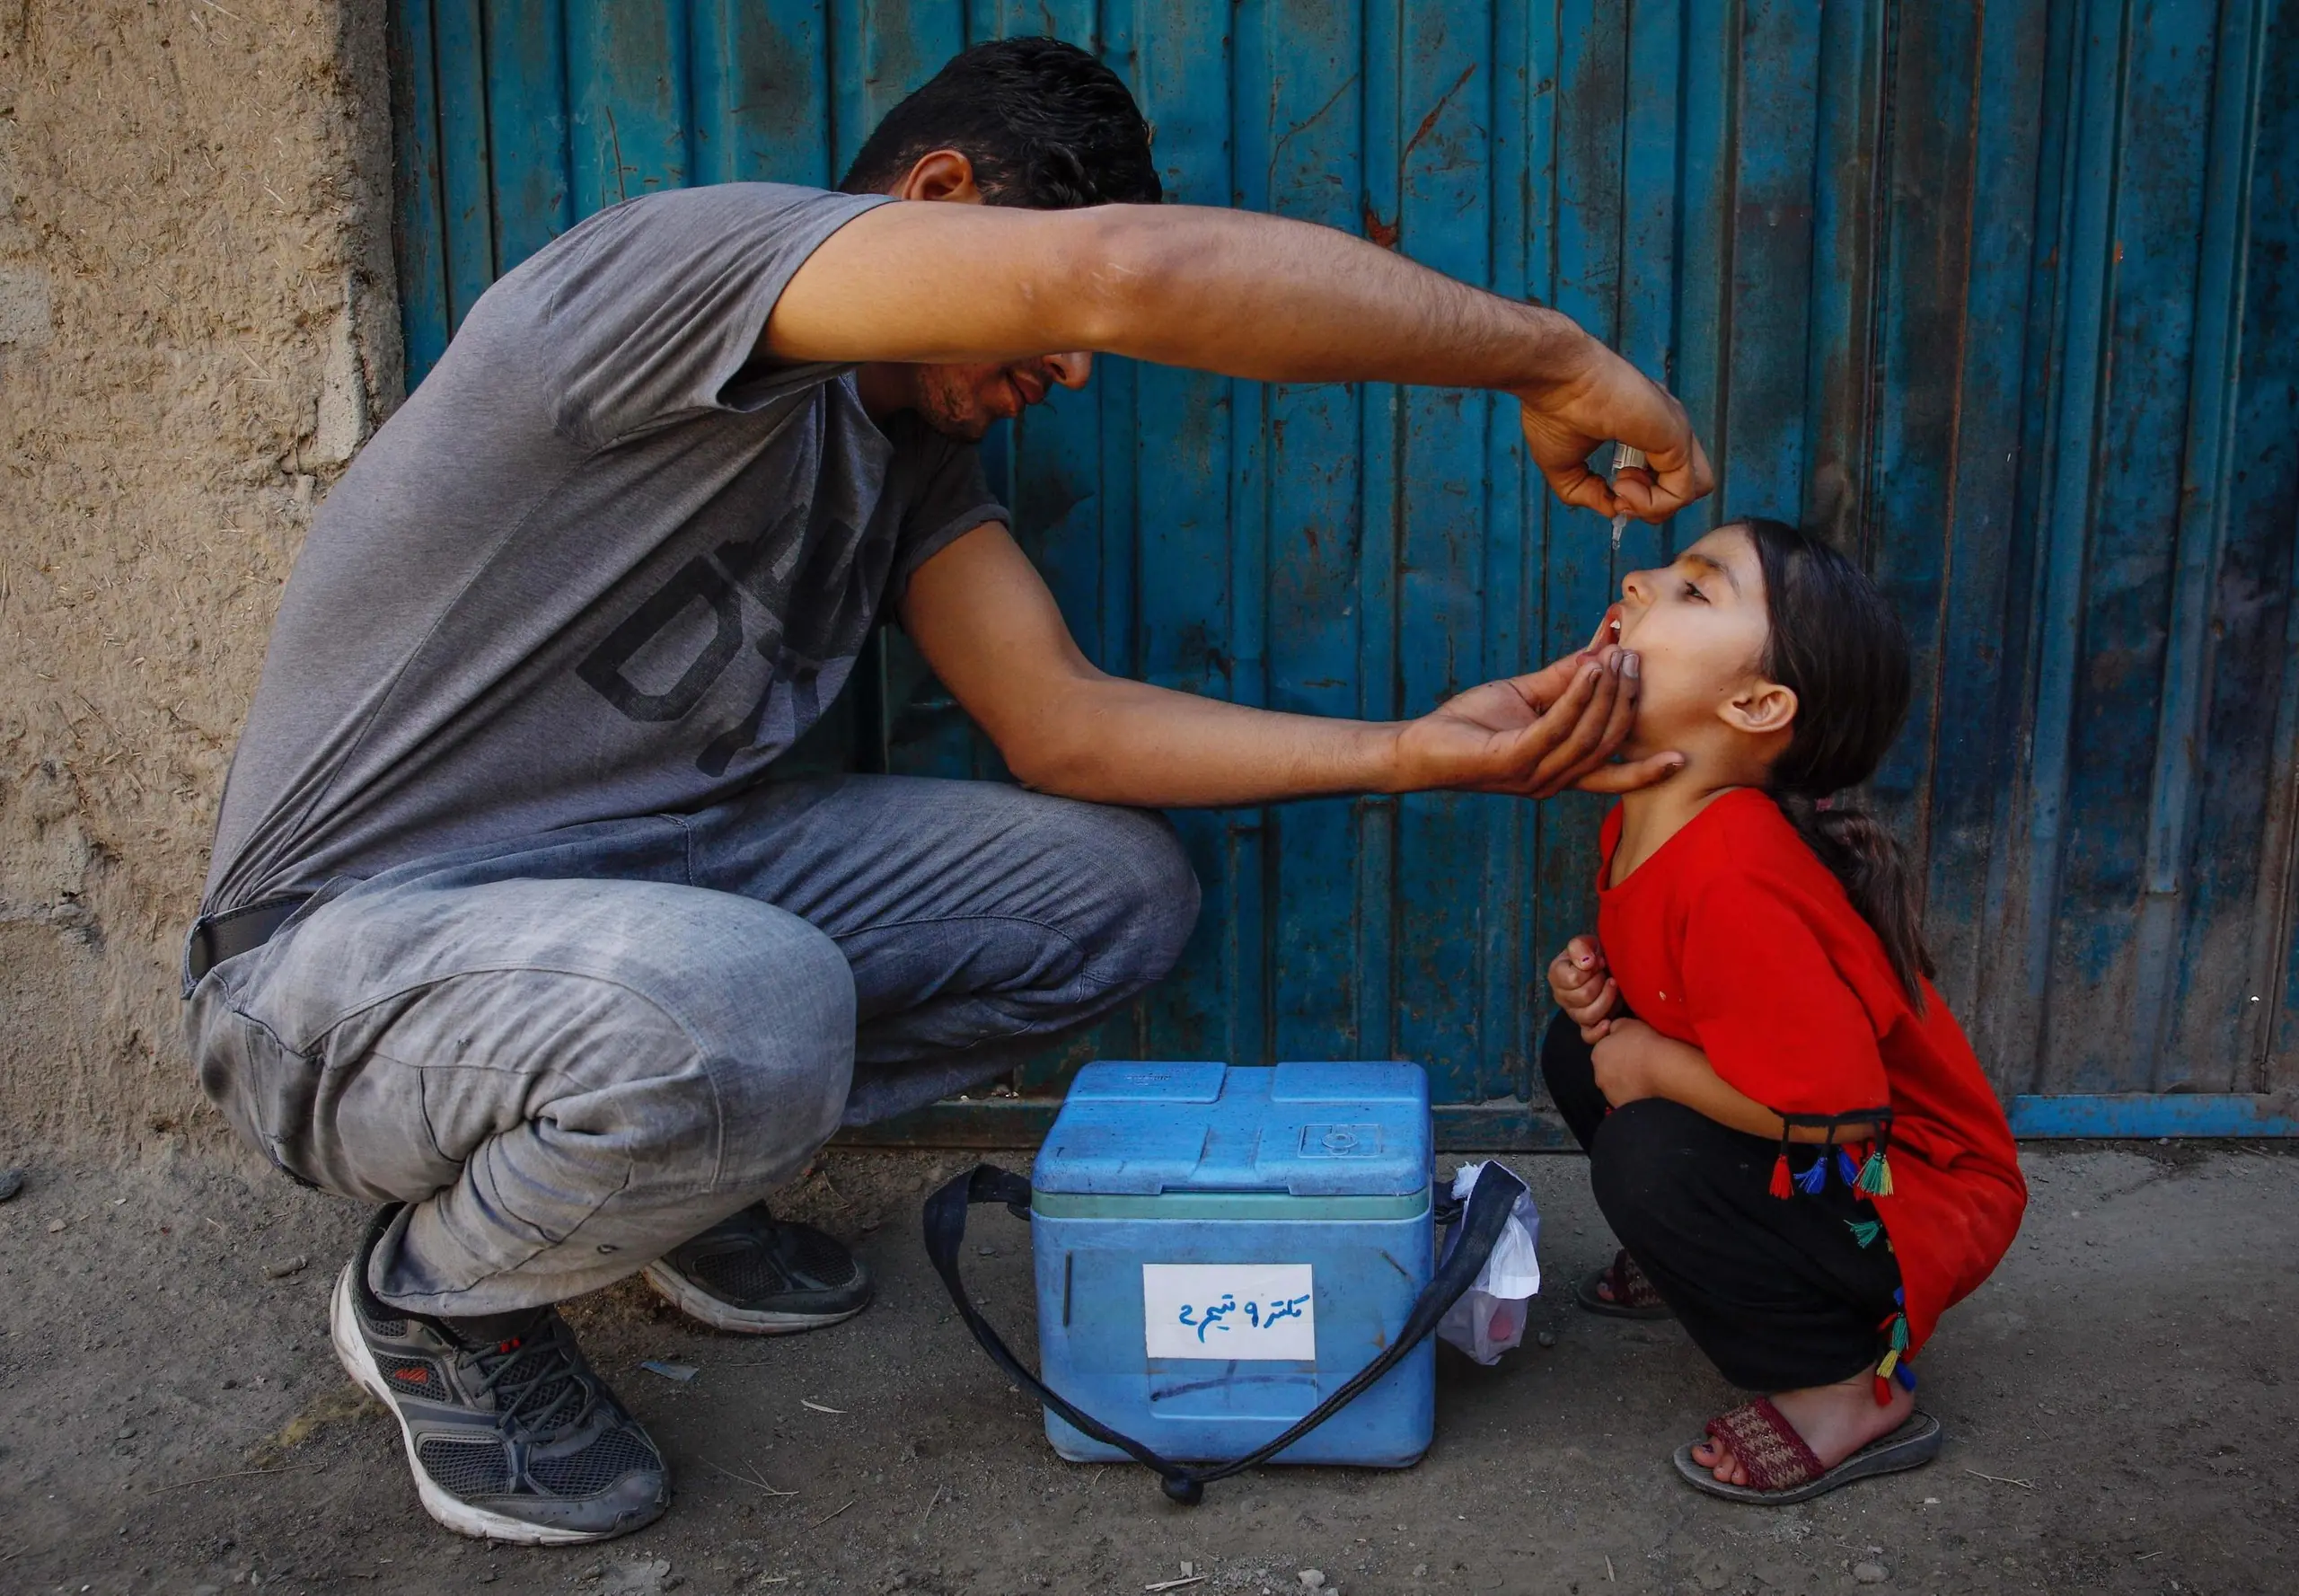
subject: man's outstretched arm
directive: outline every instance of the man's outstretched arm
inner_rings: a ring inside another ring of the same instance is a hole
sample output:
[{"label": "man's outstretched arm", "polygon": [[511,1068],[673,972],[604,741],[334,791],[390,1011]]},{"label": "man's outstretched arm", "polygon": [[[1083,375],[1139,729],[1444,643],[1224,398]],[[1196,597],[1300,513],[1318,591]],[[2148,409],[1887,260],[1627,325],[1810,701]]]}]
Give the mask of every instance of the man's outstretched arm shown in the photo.
[{"label": "man's outstretched arm", "polygon": [[[1528,448],[1555,492],[1571,504],[1657,520],[1712,489],[1713,473],[1679,403],[1563,314],[1472,288],[1342,231],[1264,215],[1206,207],[1114,206],[1061,212],[939,203],[893,203],[866,212],[825,241],[783,289],[762,341],[766,353],[790,361],[988,362],[1078,350],[1112,353],[1251,379],[1299,383],[1376,381],[1506,391],[1522,401]],[[1608,438],[1643,449],[1655,481],[1625,481],[1617,498],[1583,463]]]},{"label": "man's outstretched arm", "polygon": [[1623,765],[1608,763],[1632,720],[1637,683],[1620,650],[1572,656],[1531,675],[1477,687],[1414,721],[1373,723],[1282,713],[1235,705],[1107,675],[1083,658],[1041,578],[1003,526],[991,522],[963,536],[919,568],[901,601],[903,623],[942,682],[993,741],[1018,780],[1037,789],[1092,801],[1152,807],[1227,806],[1346,792],[1459,789],[1546,797],[1570,785],[1616,792],[1659,780],[1679,762],[1672,754]]}]

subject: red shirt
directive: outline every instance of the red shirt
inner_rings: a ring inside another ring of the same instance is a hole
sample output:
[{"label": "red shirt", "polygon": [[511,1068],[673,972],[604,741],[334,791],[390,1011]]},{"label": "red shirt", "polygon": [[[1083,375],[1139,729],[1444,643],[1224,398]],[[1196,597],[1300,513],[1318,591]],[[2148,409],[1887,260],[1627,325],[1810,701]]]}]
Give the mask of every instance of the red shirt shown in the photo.
[{"label": "red shirt", "polygon": [[1888,1104],[1896,1111],[1889,1141],[1892,1193],[1874,1200],[1901,1268],[1912,1353],[1925,1343],[1942,1311],[1976,1289],[2007,1252],[2023,1213],[2027,1193],[2006,1117],[1960,1027],[1928,982],[1919,1016],[1891,968],[1879,937],[1853,906],[1845,890],[1765,793],[1742,788],[1714,799],[1616,887],[1606,886],[1622,822],[1616,807],[1602,827],[1598,936],[1627,1008],[1662,1034],[1701,1049],[1721,1079],[1777,1113],[1835,1114]]}]

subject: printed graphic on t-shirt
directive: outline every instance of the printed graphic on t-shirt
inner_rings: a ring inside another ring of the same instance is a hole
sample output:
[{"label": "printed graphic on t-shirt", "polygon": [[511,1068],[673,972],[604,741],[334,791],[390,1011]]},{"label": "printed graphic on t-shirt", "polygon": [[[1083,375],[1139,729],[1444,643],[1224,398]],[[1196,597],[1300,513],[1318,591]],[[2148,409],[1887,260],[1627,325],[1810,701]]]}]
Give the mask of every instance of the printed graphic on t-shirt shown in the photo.
[{"label": "printed graphic on t-shirt", "polygon": [[843,683],[872,622],[893,558],[893,540],[868,537],[848,520],[831,514],[793,538],[791,524],[815,502],[745,541],[721,542],[710,554],[690,560],[638,604],[577,666],[577,675],[626,719],[644,722],[679,721],[691,714],[745,648],[767,665],[768,676],[746,714],[712,732],[693,757],[695,768],[706,776],[721,777],[740,755],[763,748],[763,728],[779,723],[790,728],[772,744],[785,747],[814,725]]}]

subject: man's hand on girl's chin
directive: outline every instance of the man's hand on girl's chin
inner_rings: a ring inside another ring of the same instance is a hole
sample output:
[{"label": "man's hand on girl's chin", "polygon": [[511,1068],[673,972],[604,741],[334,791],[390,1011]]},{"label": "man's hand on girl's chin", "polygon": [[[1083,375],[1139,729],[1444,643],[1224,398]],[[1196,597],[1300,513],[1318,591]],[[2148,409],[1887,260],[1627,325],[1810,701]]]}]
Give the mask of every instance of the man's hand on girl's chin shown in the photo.
[{"label": "man's hand on girl's chin", "polygon": [[1571,654],[1533,673],[1471,688],[1420,718],[1388,729],[1393,779],[1384,789],[1403,792],[1438,789],[1491,791],[1541,799],[1570,788],[1608,794],[1627,791],[1664,779],[1683,764],[1681,754],[1667,753],[1622,763],[1611,763],[1633,723],[1638,688],[1638,657],[1616,647]]}]

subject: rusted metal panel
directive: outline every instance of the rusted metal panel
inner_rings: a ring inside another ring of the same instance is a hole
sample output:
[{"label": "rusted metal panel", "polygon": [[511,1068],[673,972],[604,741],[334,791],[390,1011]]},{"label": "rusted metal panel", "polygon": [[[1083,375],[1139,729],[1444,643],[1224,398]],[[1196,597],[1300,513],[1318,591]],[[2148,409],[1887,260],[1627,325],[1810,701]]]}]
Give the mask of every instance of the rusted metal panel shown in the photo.
[{"label": "rusted metal panel", "polygon": [[[1984,7],[1753,0],[1450,0],[1121,4],[1106,0],[690,0],[674,4],[398,0],[393,23],[403,316],[418,377],[483,284],[599,205],[668,184],[758,177],[831,181],[883,110],[969,40],[1048,29],[1097,49],[1136,89],[1173,198],[1273,210],[1351,229],[1462,278],[1563,307],[1679,392],[1722,470],[1717,498],[1610,553],[1600,523],[1555,507],[1524,469],[1507,402],[1425,390],[1256,385],[1119,362],[991,441],[990,466],[1086,651],[1107,668],[1243,701],[1323,714],[1397,717],[1577,643],[1622,576],[1732,514],[1801,515],[1872,564],[1910,625],[1919,665],[1915,713],[1871,795],[1925,860],[1929,919],[1950,998],[2030,1128],[2107,1123],[2050,1100],[2110,1101],[2127,1130],[2146,1093],[2268,1094],[2299,1082],[2299,27],[2288,0],[2006,0]],[[1019,1072],[1020,1100],[945,1107],[919,1137],[1007,1137],[1083,1056],[1417,1056],[1431,1064],[1460,1136],[1553,1140],[1531,1065],[1547,953],[1587,921],[1598,805],[1429,794],[1184,816],[1209,909],[1176,977],[1092,1040]],[[1000,763],[897,636],[796,763],[997,776]],[[2286,1124],[2276,1113],[2177,1115],[2164,1124]]]}]

